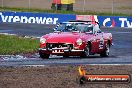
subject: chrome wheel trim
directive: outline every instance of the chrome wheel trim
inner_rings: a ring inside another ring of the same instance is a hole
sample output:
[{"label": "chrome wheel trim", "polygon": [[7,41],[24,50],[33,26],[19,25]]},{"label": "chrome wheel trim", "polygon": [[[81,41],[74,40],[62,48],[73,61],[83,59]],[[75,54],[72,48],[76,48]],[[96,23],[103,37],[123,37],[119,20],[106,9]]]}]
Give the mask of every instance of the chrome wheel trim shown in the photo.
[{"label": "chrome wheel trim", "polygon": [[88,46],[86,46],[85,53],[85,54],[88,58],[89,54],[89,50]]}]

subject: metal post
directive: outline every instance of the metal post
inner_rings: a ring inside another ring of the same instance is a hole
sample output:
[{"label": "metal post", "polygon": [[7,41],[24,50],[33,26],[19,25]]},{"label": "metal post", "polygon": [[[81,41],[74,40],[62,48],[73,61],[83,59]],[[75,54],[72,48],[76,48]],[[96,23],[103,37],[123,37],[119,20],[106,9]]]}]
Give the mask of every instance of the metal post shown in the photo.
[{"label": "metal post", "polygon": [[30,11],[30,2],[31,4],[30,0],[28,0],[28,7]]},{"label": "metal post", "polygon": [[4,7],[3,3],[4,5],[3,0],[2,1],[1,7],[3,8]]},{"label": "metal post", "polygon": [[56,12],[58,8],[57,2],[58,4],[57,0],[56,1]]},{"label": "metal post", "polygon": [[83,5],[83,13],[85,10],[85,2],[87,1],[84,0]]},{"label": "metal post", "polygon": [[112,0],[112,15],[114,12],[114,0]]}]

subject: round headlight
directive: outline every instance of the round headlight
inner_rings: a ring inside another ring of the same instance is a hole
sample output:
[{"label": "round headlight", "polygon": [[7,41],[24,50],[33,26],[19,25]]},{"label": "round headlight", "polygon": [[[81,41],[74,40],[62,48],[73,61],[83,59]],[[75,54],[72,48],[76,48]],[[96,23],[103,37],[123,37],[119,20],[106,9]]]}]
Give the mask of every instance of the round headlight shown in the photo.
[{"label": "round headlight", "polygon": [[76,43],[78,44],[76,45],[81,45],[83,43],[82,39],[77,39]]},{"label": "round headlight", "polygon": [[40,43],[44,44],[46,41],[46,39],[44,38],[40,38]]}]

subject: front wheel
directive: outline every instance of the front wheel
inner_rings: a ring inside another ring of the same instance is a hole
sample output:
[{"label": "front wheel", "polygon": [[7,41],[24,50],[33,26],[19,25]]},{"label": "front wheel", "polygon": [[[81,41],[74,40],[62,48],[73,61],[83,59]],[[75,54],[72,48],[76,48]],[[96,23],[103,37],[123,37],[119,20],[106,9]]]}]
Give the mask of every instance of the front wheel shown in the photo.
[{"label": "front wheel", "polygon": [[39,51],[40,58],[45,59],[49,58],[50,55],[48,54],[43,53]]},{"label": "front wheel", "polygon": [[89,45],[86,45],[86,46],[83,53],[82,57],[88,57],[90,54],[90,49]]},{"label": "front wheel", "polygon": [[105,50],[99,55],[102,57],[108,57],[110,52],[110,46],[111,45],[107,44]]}]

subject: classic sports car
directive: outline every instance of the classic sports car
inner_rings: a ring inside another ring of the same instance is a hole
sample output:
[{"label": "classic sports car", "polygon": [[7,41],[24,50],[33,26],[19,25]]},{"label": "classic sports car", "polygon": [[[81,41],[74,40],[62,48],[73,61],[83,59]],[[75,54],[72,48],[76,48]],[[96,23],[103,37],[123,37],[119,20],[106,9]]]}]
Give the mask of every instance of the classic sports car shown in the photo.
[{"label": "classic sports car", "polygon": [[92,54],[100,54],[100,56],[105,57],[109,56],[110,47],[112,44],[112,35],[111,33],[107,33],[101,32],[98,22],[88,21],[68,21],[70,22],[65,22],[58,24],[56,28],[53,30],[56,30],[52,33],[47,34],[41,37],[40,39],[40,43],[39,54],[41,58],[46,59],[44,58],[49,58],[50,54],[56,55],[60,55],[64,57],[72,56],[76,56],[87,57]]}]

